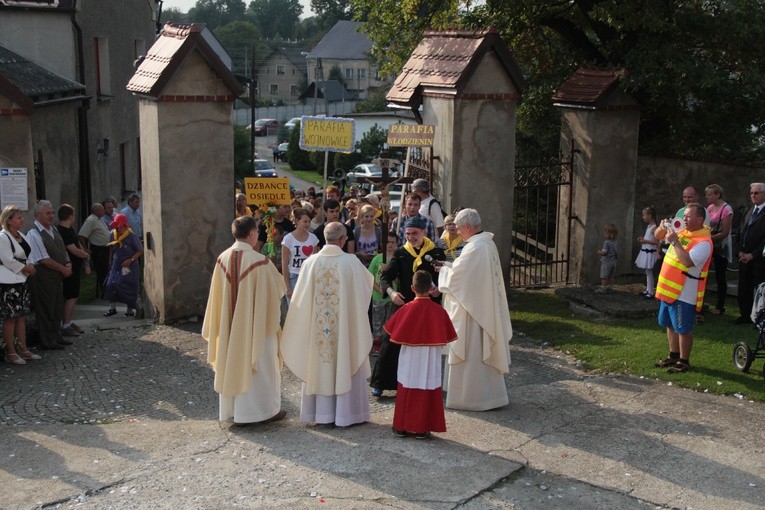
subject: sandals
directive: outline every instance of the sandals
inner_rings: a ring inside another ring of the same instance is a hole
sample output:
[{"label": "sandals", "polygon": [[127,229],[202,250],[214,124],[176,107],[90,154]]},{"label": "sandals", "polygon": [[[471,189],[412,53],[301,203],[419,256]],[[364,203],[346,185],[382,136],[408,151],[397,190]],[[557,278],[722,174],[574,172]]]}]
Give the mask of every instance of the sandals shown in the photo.
[{"label": "sandals", "polygon": [[690,370],[690,364],[682,361],[678,361],[668,369],[668,373],[672,374],[675,373],[679,373],[686,372]]},{"label": "sandals", "polygon": [[18,354],[22,359],[27,360],[38,360],[42,359],[40,355],[35,354],[28,350],[24,350],[26,351],[20,351]]},{"label": "sandals", "polygon": [[16,365],[25,365],[26,361],[20,356],[18,354],[14,353],[15,354],[6,354],[5,357],[5,361],[8,363]]},{"label": "sandals", "polygon": [[108,310],[102,315],[105,317],[110,317],[117,314],[117,310],[113,308],[112,308]]},{"label": "sandals", "polygon": [[659,368],[665,368],[673,366],[679,361],[679,358],[675,358],[667,357],[667,358],[660,360],[655,363],[655,366]]}]

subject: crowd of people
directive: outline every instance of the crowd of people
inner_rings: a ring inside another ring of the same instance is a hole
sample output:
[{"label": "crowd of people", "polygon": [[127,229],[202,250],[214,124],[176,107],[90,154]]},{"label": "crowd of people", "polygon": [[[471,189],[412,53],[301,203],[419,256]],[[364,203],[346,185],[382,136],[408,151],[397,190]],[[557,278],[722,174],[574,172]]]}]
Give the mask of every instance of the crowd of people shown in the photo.
[{"label": "crowd of people", "polygon": [[[719,184],[709,184],[704,190],[706,205],[702,204],[700,190],[694,186],[685,187],[682,196],[683,204],[672,217],[658,221],[655,207],[649,206],[642,210],[642,219],[646,226],[645,233],[636,239],[641,248],[634,264],[646,273],[646,287],[642,294],[645,299],[658,299],[660,303],[658,319],[659,325],[666,328],[669,347],[669,355],[656,363],[657,367],[667,368],[670,373],[681,373],[691,369],[690,356],[693,343],[693,325],[704,323],[704,297],[707,286],[710,265],[713,269],[716,287],[715,305],[709,313],[719,316],[724,314],[728,287],[727,272],[729,265],[736,262],[738,270],[738,317],[733,320],[733,324],[751,324],[756,311],[753,307],[756,289],[765,279],[765,221],[761,213],[765,206],[765,183],[751,183],[749,194],[751,203],[735,225],[735,209],[723,199],[724,191]],[[612,224],[607,224],[603,231],[604,243],[599,251],[601,286],[595,290],[599,293],[607,293],[613,281],[617,256],[617,228]]]},{"label": "crowd of people", "polygon": [[[0,317],[3,322],[3,336],[6,362],[16,365],[25,365],[29,361],[40,360],[41,356],[29,350],[28,345],[34,342],[43,350],[59,350],[73,344],[72,339],[84,333],[83,329],[71,319],[80,294],[81,275],[95,273],[97,294],[112,303],[104,315],[116,315],[115,302],[127,303],[127,316],[135,315],[136,301],[140,284],[138,262],[143,252],[141,239],[142,223],[139,196],[130,195],[123,209],[117,214],[117,200],[111,197],[91,206],[90,214],[79,229],[75,228],[76,211],[70,204],[61,204],[56,211],[51,201],[41,200],[34,205],[34,224],[23,234],[24,212],[14,205],[5,206],[0,215],[2,230],[0,237]],[[30,328],[26,318],[34,310],[34,328]]]},{"label": "crowd of people", "polygon": [[[370,420],[369,396],[382,397],[385,391],[397,391],[393,431],[399,436],[429,437],[431,432],[445,432],[443,392],[446,407],[481,412],[506,405],[509,401],[504,376],[510,369],[509,343],[512,331],[499,258],[492,234],[482,230],[480,215],[472,208],[445,215],[423,179],[416,179],[404,201],[402,212],[385,221],[378,199],[353,189],[344,197],[337,186],[328,186],[320,197],[310,188],[304,193],[295,190],[292,204],[278,207],[269,221],[259,217],[260,211],[237,205],[232,231],[236,242],[217,259],[201,334],[209,343],[208,360],[215,370],[215,389],[220,395],[220,418],[241,425],[282,419],[284,415],[278,404],[280,374],[272,368],[279,355],[302,382],[300,421],[349,427]],[[442,372],[442,355],[448,358]]]}]

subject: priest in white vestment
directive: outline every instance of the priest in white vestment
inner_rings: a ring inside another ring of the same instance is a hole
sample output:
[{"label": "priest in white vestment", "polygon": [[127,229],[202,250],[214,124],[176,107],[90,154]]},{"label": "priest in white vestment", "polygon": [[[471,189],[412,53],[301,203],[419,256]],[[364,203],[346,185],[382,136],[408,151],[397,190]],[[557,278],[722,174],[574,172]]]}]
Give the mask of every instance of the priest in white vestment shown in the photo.
[{"label": "priest in white vestment", "polygon": [[292,372],[303,381],[300,420],[343,427],[368,421],[371,416],[366,381],[370,375],[369,355],[372,345],[372,335],[367,313],[373,285],[373,276],[354,255],[344,253],[341,248],[346,241],[347,231],[343,224],[334,221],[326,226],[324,233],[327,244],[316,254],[308,258],[303,265],[293,293],[280,344],[283,359]]},{"label": "priest in white vestment", "polygon": [[280,302],[286,291],[283,279],[269,258],[254,250],[258,237],[257,221],[248,215],[235,219],[231,228],[236,242],[219,256],[214,268],[201,336],[208,342],[208,361],[215,371],[214,388],[219,395],[219,420],[226,421],[232,418],[238,425],[283,419],[285,413],[281,409],[281,365],[278,358],[278,335],[280,327]]},{"label": "priest in white vestment", "polygon": [[506,405],[509,401],[504,375],[508,372],[510,363],[509,344],[512,337],[512,329],[500,260],[492,234],[482,230],[480,217],[476,209],[463,209],[457,214],[455,221],[459,235],[467,242],[461,254],[453,263],[445,263],[439,270],[439,289],[443,294],[443,306],[449,314],[458,335],[458,340],[449,344],[446,408],[475,411],[485,411]]}]

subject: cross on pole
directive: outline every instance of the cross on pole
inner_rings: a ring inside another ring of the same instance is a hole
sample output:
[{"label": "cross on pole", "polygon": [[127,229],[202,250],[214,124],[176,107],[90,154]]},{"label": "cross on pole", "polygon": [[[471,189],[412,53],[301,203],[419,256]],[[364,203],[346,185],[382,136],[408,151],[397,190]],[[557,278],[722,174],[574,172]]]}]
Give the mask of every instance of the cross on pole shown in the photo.
[{"label": "cross on pole", "polygon": [[[387,262],[388,215],[390,208],[390,190],[392,186],[398,183],[405,184],[414,182],[411,177],[403,177],[395,178],[389,175],[389,170],[394,164],[394,160],[384,157],[379,160],[379,165],[382,169],[382,177],[362,177],[357,180],[362,183],[368,182],[377,185],[381,190],[381,197],[380,204],[382,212],[381,221],[381,240],[382,246],[378,248],[382,254],[382,258],[383,264]],[[402,202],[404,197],[402,192]]]}]

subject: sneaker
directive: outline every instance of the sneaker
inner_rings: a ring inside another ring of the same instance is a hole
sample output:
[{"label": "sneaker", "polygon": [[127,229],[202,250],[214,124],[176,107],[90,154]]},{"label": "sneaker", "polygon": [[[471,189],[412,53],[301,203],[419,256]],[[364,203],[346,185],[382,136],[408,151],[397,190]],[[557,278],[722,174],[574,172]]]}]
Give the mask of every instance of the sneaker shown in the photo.
[{"label": "sneaker", "polygon": [[68,337],[75,337],[79,336],[79,334],[71,325],[68,327],[60,330],[60,334],[63,336]]},{"label": "sneaker", "polygon": [[416,434],[415,437],[417,439],[427,439],[431,437],[429,432],[423,432],[425,433]]},{"label": "sneaker", "polygon": [[85,332],[84,330],[75,323],[71,321],[70,326],[71,328],[79,334],[84,334]]},{"label": "sneaker", "polygon": [[652,300],[654,299],[654,295],[652,294],[644,293],[643,295],[643,299],[648,300]]},{"label": "sneaker", "polygon": [[396,428],[392,429],[396,437],[403,438],[407,436],[407,435],[405,431],[397,430],[395,429]]},{"label": "sneaker", "polygon": [[690,370],[690,364],[682,361],[678,361],[668,369],[668,373],[672,374],[686,372]]},{"label": "sneaker", "polygon": [[597,294],[604,294],[608,293],[608,289],[605,287],[600,287],[594,290],[596,291],[593,291]]}]

